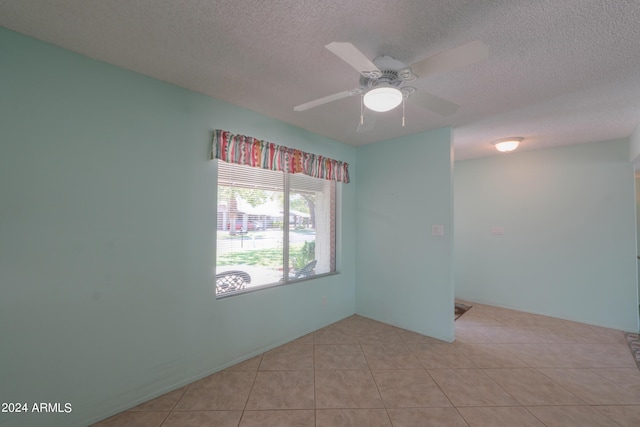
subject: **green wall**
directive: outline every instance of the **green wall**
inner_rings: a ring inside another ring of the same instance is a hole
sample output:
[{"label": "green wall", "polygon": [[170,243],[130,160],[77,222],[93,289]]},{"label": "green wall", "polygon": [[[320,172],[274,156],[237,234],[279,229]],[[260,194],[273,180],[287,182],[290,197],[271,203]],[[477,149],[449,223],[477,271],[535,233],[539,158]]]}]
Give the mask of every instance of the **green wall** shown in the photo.
[{"label": "green wall", "polygon": [[[527,152],[456,162],[455,173],[455,267],[456,296],[474,301],[630,331],[638,331],[634,171],[629,159],[629,140],[618,140]],[[504,227],[504,235],[492,235],[492,227]]]},{"label": "green wall", "polygon": [[[448,341],[454,340],[453,321],[453,292],[452,247],[453,238],[451,129],[447,128],[359,147],[357,154],[358,172],[357,215],[357,286],[356,311],[364,316]],[[431,225],[444,225],[444,236],[432,236]]]},{"label": "green wall", "polygon": [[634,163],[636,169],[640,169],[640,124],[634,130],[630,136],[630,140],[629,155],[630,161]]},{"label": "green wall", "polygon": [[355,301],[355,182],[342,186],[337,275],[216,301],[214,293],[216,186],[216,164],[208,159],[212,129],[221,128],[351,162],[351,175],[356,177],[355,149],[229,104],[71,53],[0,28],[0,324],[3,328],[0,350],[0,402],[70,402],[71,414],[0,414],[1,426],[84,426],[354,313]]},{"label": "green wall", "polygon": [[[635,184],[635,196],[636,206],[635,204],[636,212],[636,246],[637,254],[640,255],[640,177],[636,171]],[[640,259],[636,261],[638,272],[638,278],[640,278]],[[640,285],[639,283],[638,294],[638,299],[639,313],[640,311]]]}]

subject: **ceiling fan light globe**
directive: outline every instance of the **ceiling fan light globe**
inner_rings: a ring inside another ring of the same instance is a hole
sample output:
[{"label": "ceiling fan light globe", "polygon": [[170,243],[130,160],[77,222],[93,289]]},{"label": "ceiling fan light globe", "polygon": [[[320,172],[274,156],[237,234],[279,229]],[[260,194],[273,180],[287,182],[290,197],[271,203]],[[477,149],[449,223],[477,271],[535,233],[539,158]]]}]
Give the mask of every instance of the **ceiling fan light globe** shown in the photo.
[{"label": "ceiling fan light globe", "polygon": [[503,152],[509,152],[515,150],[519,145],[519,143],[524,139],[519,137],[512,138],[506,138],[494,141],[492,144],[495,146],[498,151]]},{"label": "ceiling fan light globe", "polygon": [[371,90],[366,93],[363,100],[365,106],[369,109],[378,112],[384,112],[389,111],[397,107],[402,101],[403,97],[402,93],[399,89],[392,87],[379,87]]}]

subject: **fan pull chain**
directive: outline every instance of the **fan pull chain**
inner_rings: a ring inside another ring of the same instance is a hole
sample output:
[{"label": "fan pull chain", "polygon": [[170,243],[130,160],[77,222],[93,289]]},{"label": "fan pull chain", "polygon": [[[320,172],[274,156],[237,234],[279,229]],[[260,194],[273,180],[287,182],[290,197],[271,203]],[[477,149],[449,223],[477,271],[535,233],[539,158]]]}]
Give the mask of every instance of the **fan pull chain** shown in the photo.
[{"label": "fan pull chain", "polygon": [[403,96],[402,105],[402,127],[405,127],[405,100]]},{"label": "fan pull chain", "polygon": [[364,123],[364,118],[363,114],[364,112],[364,108],[363,99],[364,95],[361,95],[361,104],[360,125],[363,125]]}]

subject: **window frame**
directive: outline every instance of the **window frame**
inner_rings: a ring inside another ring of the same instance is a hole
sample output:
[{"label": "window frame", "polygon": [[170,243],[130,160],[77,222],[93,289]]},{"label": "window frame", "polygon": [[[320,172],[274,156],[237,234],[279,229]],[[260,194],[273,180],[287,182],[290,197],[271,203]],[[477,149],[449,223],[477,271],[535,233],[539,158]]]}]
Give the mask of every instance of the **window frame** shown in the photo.
[{"label": "window frame", "polygon": [[[338,274],[338,238],[340,223],[338,212],[342,193],[340,182],[302,175],[320,182],[327,182],[331,185],[329,198],[330,198],[329,222],[330,254],[329,259],[330,271],[323,272],[300,278],[290,278],[288,273],[291,267],[290,250],[290,239],[291,227],[290,214],[291,178],[293,174],[283,171],[260,169],[265,173],[283,174],[282,186],[283,200],[281,206],[283,210],[282,217],[282,280],[274,282],[246,287],[243,289],[226,292],[218,293],[216,287],[214,293],[217,300],[271,288],[306,282]],[[228,163],[218,159],[216,163],[216,206],[219,202],[218,196],[220,185],[220,165],[224,164],[231,168],[238,167],[254,169],[249,166]],[[218,274],[218,232],[225,232],[217,227],[220,221],[218,209],[216,207],[216,217],[215,221],[216,241],[215,274]],[[256,184],[255,189],[261,186]],[[281,189],[276,187],[277,192]]]}]

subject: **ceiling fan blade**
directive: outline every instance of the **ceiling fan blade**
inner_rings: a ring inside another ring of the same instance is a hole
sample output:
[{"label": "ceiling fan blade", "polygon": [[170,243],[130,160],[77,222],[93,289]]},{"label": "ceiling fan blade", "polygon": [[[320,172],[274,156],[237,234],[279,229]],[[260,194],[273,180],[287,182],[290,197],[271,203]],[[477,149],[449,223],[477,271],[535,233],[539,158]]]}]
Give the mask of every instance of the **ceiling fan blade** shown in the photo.
[{"label": "ceiling fan blade", "polygon": [[423,60],[411,65],[411,69],[419,78],[434,74],[466,66],[487,59],[489,55],[489,46],[479,40],[471,42],[431,56]]},{"label": "ceiling fan blade", "polygon": [[294,107],[294,111],[303,111],[334,101],[351,96],[359,92],[356,90],[352,90],[348,91],[345,91],[314,100]]},{"label": "ceiling fan blade", "polygon": [[348,42],[333,42],[325,46],[325,47],[337,56],[350,65],[360,73],[368,77],[371,72],[375,72],[380,73],[380,71],[375,64],[354,46]]},{"label": "ceiling fan blade", "polygon": [[455,113],[459,107],[458,105],[432,94],[421,90],[419,90],[410,96],[409,96],[407,100],[419,106],[434,112],[443,116],[447,116]]}]

